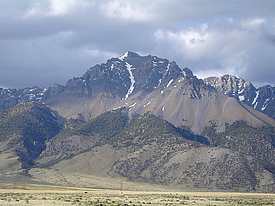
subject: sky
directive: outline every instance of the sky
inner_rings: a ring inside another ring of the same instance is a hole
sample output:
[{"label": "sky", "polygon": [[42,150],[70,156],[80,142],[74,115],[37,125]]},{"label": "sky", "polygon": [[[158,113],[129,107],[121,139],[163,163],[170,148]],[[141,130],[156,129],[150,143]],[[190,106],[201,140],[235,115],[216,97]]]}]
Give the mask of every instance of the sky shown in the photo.
[{"label": "sky", "polygon": [[36,86],[45,87],[56,83],[63,84],[69,79],[75,76],[80,76],[89,68],[98,63],[104,63],[109,57],[117,57],[127,51],[133,51],[145,55],[150,54],[176,61],[180,66],[189,68],[201,78],[209,76],[217,76],[230,73],[251,81],[256,85],[275,84],[275,0],[150,0],[33,0],[0,0],[0,86],[14,88]]}]

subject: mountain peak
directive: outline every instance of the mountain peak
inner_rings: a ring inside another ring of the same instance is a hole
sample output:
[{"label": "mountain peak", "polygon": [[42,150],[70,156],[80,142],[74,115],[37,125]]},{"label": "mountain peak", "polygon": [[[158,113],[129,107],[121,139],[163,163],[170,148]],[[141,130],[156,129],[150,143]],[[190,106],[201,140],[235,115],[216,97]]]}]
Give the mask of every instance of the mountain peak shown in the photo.
[{"label": "mountain peak", "polygon": [[0,110],[4,110],[22,102],[47,102],[60,96],[96,97],[99,94],[109,95],[125,100],[141,92],[149,93],[155,91],[163,94],[165,88],[177,88],[177,85],[187,87],[195,94],[190,96],[200,97],[200,87],[211,88],[231,97],[235,98],[241,102],[246,104],[261,112],[263,112],[274,118],[275,114],[274,104],[275,100],[275,88],[270,86],[264,86],[257,89],[251,82],[233,75],[228,74],[218,77],[209,77],[203,80],[199,80],[196,76],[194,76],[191,70],[185,67],[180,67],[176,62],[153,55],[141,55],[132,51],[128,51],[119,57],[115,57],[108,60],[104,63],[95,65],[86,71],[84,75],[70,79],[64,86],[60,85],[56,85],[45,89],[36,88],[36,87],[20,89],[0,89]]},{"label": "mountain peak", "polygon": [[209,77],[205,79],[204,78],[205,83],[212,86],[226,95],[233,97],[234,97],[240,101],[245,102],[252,102],[254,97],[256,96],[256,89],[252,83],[236,76],[228,74],[218,77]]},{"label": "mountain peak", "polygon": [[227,74],[223,74],[225,75],[217,76],[213,76],[205,78],[205,81],[224,81],[222,82],[226,81],[237,82],[239,81],[240,82],[245,82],[250,83],[250,82],[246,80],[235,75]]},{"label": "mountain peak", "polygon": [[136,53],[131,51],[128,51],[126,52],[117,59],[121,59],[119,60],[123,61],[129,57],[140,57],[140,55]]},{"label": "mountain peak", "polygon": [[229,93],[233,95],[236,93],[240,94],[244,92],[244,89],[252,87],[255,89],[255,88],[252,84],[252,83],[241,78],[230,74],[226,74],[218,77],[209,77],[204,79],[205,83],[213,86],[216,88],[222,87],[225,92],[225,93]]},{"label": "mountain peak", "polygon": [[184,78],[189,79],[193,77],[193,73],[189,69],[180,67],[173,61],[171,62],[167,59],[151,55],[143,56],[131,51],[128,51],[118,58],[111,58],[105,63],[96,65],[92,67],[81,77],[71,79],[66,83],[67,92],[71,94],[73,93],[81,96],[86,95],[91,96],[96,95],[101,92],[111,94],[119,97],[126,100],[130,95],[133,95],[139,91],[151,91],[155,89],[166,88],[179,78]]}]

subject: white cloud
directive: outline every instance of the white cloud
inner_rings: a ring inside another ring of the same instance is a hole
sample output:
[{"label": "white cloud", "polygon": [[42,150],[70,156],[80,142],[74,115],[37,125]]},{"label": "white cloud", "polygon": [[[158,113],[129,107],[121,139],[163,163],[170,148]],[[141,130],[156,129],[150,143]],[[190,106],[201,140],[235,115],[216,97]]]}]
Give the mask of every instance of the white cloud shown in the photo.
[{"label": "white cloud", "polygon": [[95,57],[97,58],[106,59],[118,56],[120,54],[116,53],[107,51],[97,50],[99,49],[97,49],[83,48],[79,50],[83,53],[84,56],[89,56],[95,58]]},{"label": "white cloud", "polygon": [[206,28],[196,29],[191,28],[189,29],[177,31],[163,30],[159,30],[155,32],[155,36],[158,42],[159,41],[166,41],[170,42],[171,45],[175,45],[175,49],[177,49],[181,50],[183,54],[186,58],[195,59],[199,58],[200,57],[206,53],[212,40],[211,41],[211,36],[212,34],[208,32]]},{"label": "white cloud", "polygon": [[24,16],[24,17],[43,16],[63,16],[68,14],[81,8],[84,8],[92,5],[94,1],[80,0],[46,0],[48,1],[43,1],[37,2],[30,7],[26,12]]},{"label": "white cloud", "polygon": [[55,15],[64,15],[71,11],[77,4],[77,1],[75,0],[50,0],[50,14]]},{"label": "white cloud", "polygon": [[225,73],[224,72],[228,73],[232,71],[228,70],[230,71],[222,71],[214,69],[208,68],[203,69],[205,70],[201,70],[195,73],[197,74],[194,75],[198,76],[198,77],[203,79],[204,78],[215,76],[221,76]]},{"label": "white cloud", "polygon": [[103,14],[107,17],[120,20],[132,21],[141,22],[148,21],[153,19],[153,15],[150,11],[150,4],[147,0],[146,6],[143,5],[144,1],[135,2],[133,1],[113,0],[109,1],[105,1],[105,3],[101,4],[100,8]]},{"label": "white cloud", "polygon": [[248,18],[250,19],[246,19],[241,21],[241,25],[243,28],[250,29],[257,29],[262,26],[266,23],[266,19],[262,18]]},{"label": "white cloud", "polygon": [[[167,53],[173,54],[179,61],[192,68],[198,75],[204,77],[211,74],[221,74],[230,73],[236,75],[245,77],[249,76],[253,80],[258,78],[252,75],[257,73],[258,77],[263,75],[258,75],[265,72],[258,72],[257,68],[260,64],[265,66],[264,70],[270,72],[272,66],[265,65],[271,51],[275,52],[275,48],[270,41],[266,39],[264,31],[262,27],[256,27],[255,25],[263,24],[266,20],[251,20],[249,24],[254,24],[253,30],[243,28],[243,21],[235,22],[233,25],[232,22],[219,24],[211,24],[208,26],[202,26],[193,27],[177,30],[159,30],[155,33],[157,48],[157,50],[165,49]],[[267,53],[263,52],[267,49],[269,49]],[[258,59],[258,63],[254,61]]]},{"label": "white cloud", "polygon": [[[142,54],[151,54],[166,57],[188,67],[201,76],[214,74],[231,73],[259,82],[274,82],[275,71],[274,67],[275,63],[275,27],[274,0],[257,1],[245,0],[239,1],[236,8],[236,1],[214,0],[185,0],[40,0],[9,0],[0,2],[0,40],[1,44],[0,53],[0,85],[25,85],[32,84],[36,81],[44,85],[58,80],[63,81],[69,77],[81,74],[88,67],[105,61],[109,57],[128,50],[138,51]],[[36,80],[30,81],[28,75],[23,79],[17,72],[36,74],[39,67],[38,76],[44,68],[49,75],[40,77],[36,76]],[[58,78],[55,71],[59,72]]]}]

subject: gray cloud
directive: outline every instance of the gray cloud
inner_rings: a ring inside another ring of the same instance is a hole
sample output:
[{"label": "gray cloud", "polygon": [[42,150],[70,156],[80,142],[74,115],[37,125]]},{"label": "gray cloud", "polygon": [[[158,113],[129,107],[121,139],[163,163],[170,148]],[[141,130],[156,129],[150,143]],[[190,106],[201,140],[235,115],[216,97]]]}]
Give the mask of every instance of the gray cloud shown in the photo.
[{"label": "gray cloud", "polygon": [[146,54],[151,53],[177,61],[181,65],[189,67],[197,74],[202,77],[210,75],[230,73],[249,79],[258,84],[269,83],[274,85],[275,68],[275,16],[274,12],[275,4],[273,0],[260,1],[256,0],[231,1],[219,0],[138,0],[134,1],[112,0],[11,0],[0,2],[0,85],[8,87],[19,87],[36,85],[45,86],[55,83],[62,83],[71,77],[80,75],[91,66],[97,63],[104,62],[107,58],[118,55],[127,50],[131,50]]}]

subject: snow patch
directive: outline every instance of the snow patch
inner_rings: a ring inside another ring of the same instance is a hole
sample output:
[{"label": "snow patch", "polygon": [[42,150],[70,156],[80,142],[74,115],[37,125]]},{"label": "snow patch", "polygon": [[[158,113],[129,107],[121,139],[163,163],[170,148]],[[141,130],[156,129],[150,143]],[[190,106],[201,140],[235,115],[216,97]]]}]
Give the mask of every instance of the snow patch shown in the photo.
[{"label": "snow patch", "polygon": [[266,99],[264,103],[262,108],[261,109],[263,112],[265,110],[269,103],[270,99],[268,99],[270,98]]},{"label": "snow patch", "polygon": [[158,85],[156,86],[154,86],[154,88],[158,88],[161,84],[162,80],[161,77],[158,81]]},{"label": "snow patch", "polygon": [[165,92],[162,90],[159,92],[162,94]]},{"label": "snow patch", "polygon": [[258,104],[258,102],[256,102],[255,106],[254,104],[254,109],[256,109]]},{"label": "snow patch", "polygon": [[242,94],[244,92],[245,88],[244,88],[240,91],[238,91],[238,94]]},{"label": "snow patch", "polygon": [[161,110],[162,111],[166,110],[165,109],[165,106],[163,106]]},{"label": "snow patch", "polygon": [[28,98],[31,100],[33,100],[36,96],[33,94],[27,94]]},{"label": "snow patch", "polygon": [[242,94],[240,97],[239,95],[239,100],[242,101],[246,100],[245,99],[245,98]]},{"label": "snow patch", "polygon": [[115,69],[114,68],[114,64],[111,65],[111,70]]},{"label": "snow patch", "polygon": [[174,80],[172,78],[168,83],[166,87],[169,87],[172,83]]},{"label": "snow patch", "polygon": [[115,107],[111,110],[115,111],[113,110],[117,110],[123,107],[121,106],[117,107]]},{"label": "snow patch", "polygon": [[151,104],[151,101],[147,102],[144,106],[145,107]]},{"label": "snow patch", "polygon": [[166,68],[166,70],[164,76],[166,76],[169,71],[170,67],[170,62],[169,62]]},{"label": "snow patch", "polygon": [[51,115],[56,118],[57,117],[55,112],[51,111]]},{"label": "snow patch", "polygon": [[129,73],[129,77],[131,82],[131,84],[125,97],[125,101],[129,96],[130,95],[131,95],[134,90],[135,80],[132,70],[136,69],[132,67],[133,66],[128,63],[126,62],[125,61],[126,67]]},{"label": "snow patch", "polygon": [[131,105],[128,107],[130,108],[134,107],[136,104],[136,102]]},{"label": "snow patch", "polygon": [[[259,91],[256,91],[256,95],[252,103],[253,106],[254,104],[254,109],[256,109],[258,101],[257,103],[257,100],[259,96]],[[255,103],[256,103],[256,104],[255,105]]]},{"label": "snow patch", "polygon": [[181,68],[183,76],[185,76],[186,78],[187,74],[186,71],[182,69]]},{"label": "snow patch", "polygon": [[160,77],[158,84],[157,88],[158,87],[161,85],[162,79]]},{"label": "snow patch", "polygon": [[184,81],[184,77],[180,78],[177,82],[180,83]]},{"label": "snow patch", "polygon": [[119,60],[124,61],[128,56],[128,52],[126,52],[126,53],[119,57],[118,59],[121,59]]}]

